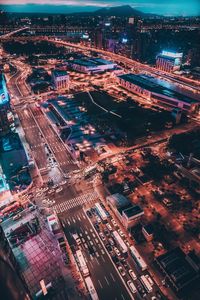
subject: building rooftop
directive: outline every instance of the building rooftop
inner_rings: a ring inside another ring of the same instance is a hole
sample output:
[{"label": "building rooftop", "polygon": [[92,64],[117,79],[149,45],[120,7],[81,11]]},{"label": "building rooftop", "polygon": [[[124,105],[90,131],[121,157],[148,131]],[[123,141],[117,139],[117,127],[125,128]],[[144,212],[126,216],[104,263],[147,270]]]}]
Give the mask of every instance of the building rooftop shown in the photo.
[{"label": "building rooftop", "polygon": [[198,278],[199,278],[198,272],[194,269],[192,265],[187,259],[187,257],[183,251],[179,248],[176,248],[160,256],[156,259],[157,262],[161,268],[166,274],[177,291],[178,291],[190,284],[190,283]]},{"label": "building rooftop", "polygon": [[0,153],[8,152],[9,151],[23,149],[23,147],[20,139],[18,134],[16,133],[10,133],[0,139]]},{"label": "building rooftop", "polygon": [[150,224],[143,226],[144,229],[147,233],[148,234],[150,235],[154,233],[154,232],[153,228],[151,224]]},{"label": "building rooftop", "polygon": [[107,197],[107,201],[111,202],[113,206],[114,205],[118,210],[120,209],[124,209],[130,206],[131,203],[129,199],[123,196],[122,194],[117,193]]},{"label": "building rooftop", "polygon": [[141,208],[140,206],[136,205],[132,205],[132,206],[124,210],[123,209],[123,214],[124,214],[129,218],[139,215],[144,214],[144,212]]},{"label": "building rooftop", "polygon": [[54,71],[53,69],[53,75],[56,77],[65,76],[69,74],[64,70],[55,69]]},{"label": "building rooftop", "polygon": [[194,103],[198,103],[200,102],[190,97],[184,95],[172,89],[174,85],[171,83],[170,84],[172,88],[166,87],[165,87],[163,83],[165,82],[167,86],[167,82],[163,80],[157,80],[157,82],[155,82],[155,78],[151,76],[143,74],[139,74],[137,75],[131,73],[127,74],[126,74],[118,76],[118,77],[136,85],[153,93],[157,93],[167,97],[174,98],[180,101],[191,104]]},{"label": "building rooftop", "polygon": [[76,59],[72,61],[71,62],[71,63],[76,64],[77,64],[88,67],[94,67],[102,65],[115,64],[112,62],[104,59],[98,58],[90,58],[85,57],[80,59]]}]

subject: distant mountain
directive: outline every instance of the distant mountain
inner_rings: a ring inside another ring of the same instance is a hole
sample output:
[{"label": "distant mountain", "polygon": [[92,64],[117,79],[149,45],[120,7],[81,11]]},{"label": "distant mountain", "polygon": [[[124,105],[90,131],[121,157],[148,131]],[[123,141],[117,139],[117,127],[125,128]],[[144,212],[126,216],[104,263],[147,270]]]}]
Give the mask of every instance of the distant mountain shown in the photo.
[{"label": "distant mountain", "polygon": [[132,8],[132,7],[128,5],[123,5],[125,6],[112,7],[99,9],[94,12],[93,13],[93,14],[103,16],[127,16],[125,17],[134,16],[142,16],[146,14],[139,11]]}]

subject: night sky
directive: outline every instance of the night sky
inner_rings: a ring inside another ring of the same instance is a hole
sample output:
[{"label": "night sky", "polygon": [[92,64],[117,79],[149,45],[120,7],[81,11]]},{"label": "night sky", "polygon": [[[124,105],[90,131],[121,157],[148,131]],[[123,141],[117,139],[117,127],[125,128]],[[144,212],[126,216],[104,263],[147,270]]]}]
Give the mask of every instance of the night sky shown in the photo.
[{"label": "night sky", "polygon": [[[195,16],[200,15],[200,0],[134,0],[130,1],[126,0],[76,0],[0,0],[0,4],[1,9],[8,11],[25,12],[36,12],[59,13],[63,12],[63,9],[67,13],[85,11],[93,11],[99,8],[104,7],[126,5],[130,5],[134,8],[143,12],[159,14],[164,15],[171,15],[175,16],[179,15],[188,16]],[[63,4],[65,7],[63,8]]]}]

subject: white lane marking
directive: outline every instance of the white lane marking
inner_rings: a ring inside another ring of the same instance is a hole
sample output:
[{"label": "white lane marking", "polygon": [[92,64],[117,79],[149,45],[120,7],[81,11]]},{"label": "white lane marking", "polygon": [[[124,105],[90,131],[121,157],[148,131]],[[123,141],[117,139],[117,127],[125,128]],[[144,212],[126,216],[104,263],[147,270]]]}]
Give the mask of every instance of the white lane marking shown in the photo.
[{"label": "white lane marking", "polygon": [[78,220],[81,221],[80,217],[78,215]]},{"label": "white lane marking", "polygon": [[100,256],[98,252],[96,252],[96,256],[99,257]]},{"label": "white lane marking", "polygon": [[102,259],[105,263],[105,260],[103,256],[101,256]]},{"label": "white lane marking", "polygon": [[92,234],[93,231],[90,227],[90,231]]},{"label": "white lane marking", "polygon": [[106,281],[109,286],[110,284],[106,276],[104,276],[105,280]]},{"label": "white lane marking", "polygon": [[102,249],[101,248],[101,253],[104,254],[105,254],[104,250]]},{"label": "white lane marking", "polygon": [[98,261],[96,257],[95,259],[98,265],[100,265],[99,261]]},{"label": "white lane marking", "polygon": [[110,273],[110,275],[114,282],[116,281],[112,273]]},{"label": "white lane marking", "polygon": [[125,298],[123,294],[121,294],[123,300],[125,300]]},{"label": "white lane marking", "polygon": [[75,219],[73,218],[72,218],[74,223],[76,223]]},{"label": "white lane marking", "polygon": [[97,238],[95,238],[95,241],[98,245],[99,242]]},{"label": "white lane marking", "polygon": [[103,287],[99,279],[98,282],[102,290]]},{"label": "white lane marking", "polygon": [[92,233],[92,236],[95,238],[96,237],[94,233]]},{"label": "white lane marking", "polygon": [[93,262],[92,264],[89,260],[88,263],[90,266],[90,268],[93,268]]}]

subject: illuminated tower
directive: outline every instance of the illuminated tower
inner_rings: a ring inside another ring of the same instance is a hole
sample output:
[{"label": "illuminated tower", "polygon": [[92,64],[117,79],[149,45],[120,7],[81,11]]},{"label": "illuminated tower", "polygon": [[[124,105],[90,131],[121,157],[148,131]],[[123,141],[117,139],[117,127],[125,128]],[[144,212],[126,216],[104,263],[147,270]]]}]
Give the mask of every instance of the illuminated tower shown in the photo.
[{"label": "illuminated tower", "polygon": [[9,95],[7,90],[5,78],[3,74],[1,72],[0,75],[0,136],[4,135],[8,133],[10,129],[10,122],[9,122],[7,114],[8,114],[10,107]]}]

